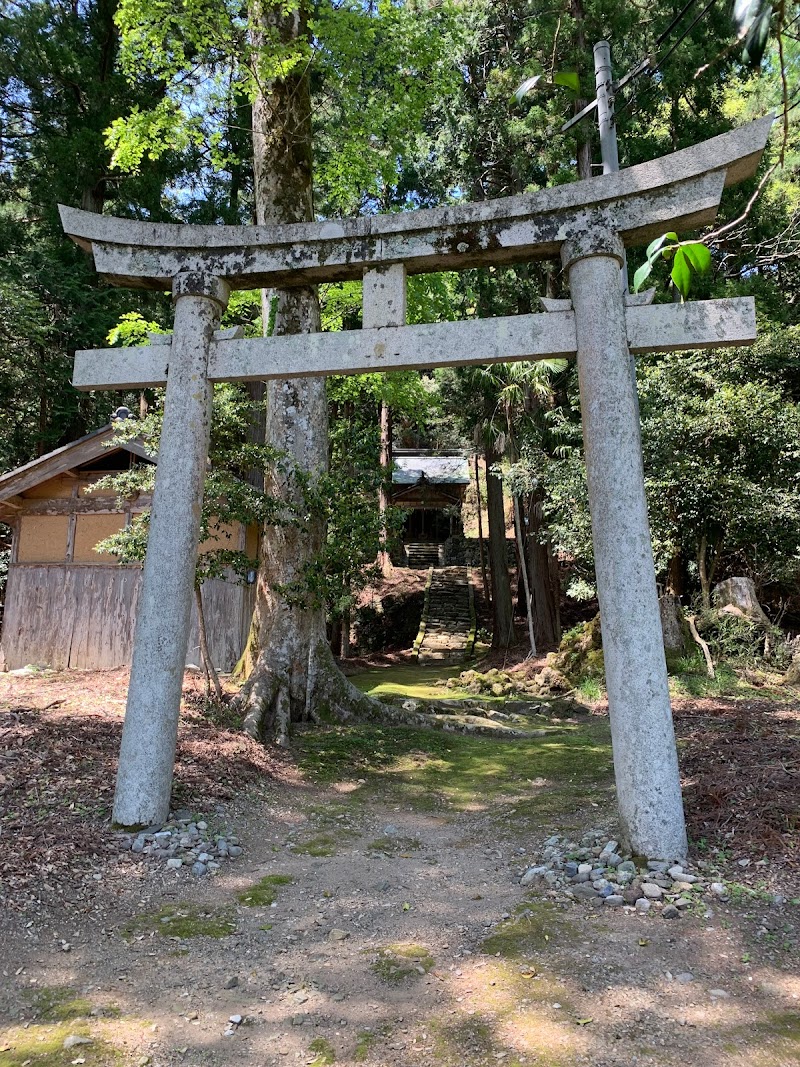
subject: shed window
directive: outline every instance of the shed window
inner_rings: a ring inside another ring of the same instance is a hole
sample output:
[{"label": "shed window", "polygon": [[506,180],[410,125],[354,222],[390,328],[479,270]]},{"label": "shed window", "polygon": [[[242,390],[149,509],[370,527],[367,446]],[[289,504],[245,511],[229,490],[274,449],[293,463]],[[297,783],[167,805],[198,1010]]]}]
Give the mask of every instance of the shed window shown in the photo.
[{"label": "shed window", "polygon": [[74,563],[91,562],[112,564],[116,557],[106,553],[99,553],[95,551],[95,545],[100,541],[122,529],[125,524],[125,517],[120,513],[112,514],[79,514],[77,517],[73,557]]},{"label": "shed window", "polygon": [[25,515],[21,518],[17,558],[20,563],[33,563],[62,562],[66,559],[67,538],[69,519],[66,515],[49,516]]}]

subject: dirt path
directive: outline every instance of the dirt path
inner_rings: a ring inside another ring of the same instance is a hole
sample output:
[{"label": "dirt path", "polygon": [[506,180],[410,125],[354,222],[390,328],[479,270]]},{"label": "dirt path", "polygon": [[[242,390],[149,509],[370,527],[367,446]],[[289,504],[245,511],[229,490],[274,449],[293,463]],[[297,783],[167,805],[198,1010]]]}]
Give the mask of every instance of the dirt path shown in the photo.
[{"label": "dirt path", "polygon": [[[228,801],[201,803],[194,810],[237,834],[244,851],[212,880],[166,869],[158,861],[100,847],[110,838],[98,832],[97,851],[79,866],[82,891],[60,908],[57,893],[22,911],[6,910],[1,918],[0,1067],[72,1064],[204,1065],[341,1064],[479,1067],[491,1064],[606,1067],[635,1064],[779,1067],[800,1062],[797,906],[748,897],[743,903],[699,907],[675,920],[586,907],[520,889],[519,877],[553,831],[614,830],[605,768],[590,770],[587,753],[602,748],[596,724],[582,724],[586,778],[559,783],[537,774],[531,780],[500,756],[520,751],[479,739],[439,740],[434,759],[419,747],[420,732],[373,731],[353,750],[335,733],[305,748],[306,768],[242,789]],[[547,759],[561,758],[556,740],[539,742]],[[538,758],[532,741],[525,760]]]}]

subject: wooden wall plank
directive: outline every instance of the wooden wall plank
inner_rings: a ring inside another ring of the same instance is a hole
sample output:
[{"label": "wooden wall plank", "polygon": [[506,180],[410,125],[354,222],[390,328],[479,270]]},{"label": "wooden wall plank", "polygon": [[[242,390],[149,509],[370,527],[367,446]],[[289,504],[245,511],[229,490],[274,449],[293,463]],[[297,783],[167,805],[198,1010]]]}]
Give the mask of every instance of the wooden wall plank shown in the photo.
[{"label": "wooden wall plank", "polygon": [[[104,670],[126,665],[131,660],[134,623],[142,575],[138,567],[13,565],[9,568],[0,660],[7,671],[34,663],[59,668]],[[252,614],[253,588],[216,580],[205,583],[204,592],[209,642],[213,659],[218,669],[229,671],[239,659],[243,646],[243,616]],[[197,620],[193,614],[187,662],[199,662]]]}]

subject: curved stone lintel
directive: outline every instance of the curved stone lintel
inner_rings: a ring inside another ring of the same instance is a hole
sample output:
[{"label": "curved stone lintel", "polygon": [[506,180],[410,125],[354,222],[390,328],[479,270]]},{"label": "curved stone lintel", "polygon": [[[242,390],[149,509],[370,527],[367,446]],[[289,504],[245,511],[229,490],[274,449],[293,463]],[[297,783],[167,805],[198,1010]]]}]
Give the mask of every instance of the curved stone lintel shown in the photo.
[{"label": "curved stone lintel", "polygon": [[692,147],[622,171],[521,196],[400,213],[287,225],[252,227],[171,225],[121,219],[60,207],[65,232],[94,255],[97,270],[115,285],[169,290],[172,277],[181,272],[203,271],[225,279],[232,288],[288,287],[363,277],[364,269],[403,263],[410,274],[558,257],[562,244],[584,226],[587,213],[611,220],[626,246],[644,243],[669,228],[690,229],[714,219],[723,187],[746,179],[755,172],[773,120],[770,116]]}]

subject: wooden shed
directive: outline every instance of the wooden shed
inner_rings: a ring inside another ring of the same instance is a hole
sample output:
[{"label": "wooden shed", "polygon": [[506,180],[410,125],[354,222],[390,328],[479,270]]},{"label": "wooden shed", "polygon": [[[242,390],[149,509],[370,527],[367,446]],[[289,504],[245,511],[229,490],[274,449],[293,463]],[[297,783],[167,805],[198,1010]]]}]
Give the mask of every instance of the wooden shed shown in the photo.
[{"label": "wooden shed", "polygon": [[[101,476],[129,469],[134,465],[155,462],[138,442],[114,443],[113,423],[0,477],[0,520],[12,528],[12,542],[0,646],[0,670],[12,670],[32,663],[56,668],[113,669],[131,661],[134,624],[141,580],[141,565],[119,565],[112,556],[95,552],[95,544],[129,524],[134,516],[150,506],[150,495],[140,494],[120,509],[113,491],[91,488]],[[254,587],[232,581],[208,580],[202,590],[211,657],[218,669],[230,670],[238,660],[247,637],[253,609]],[[219,528],[200,551],[223,547],[257,554],[258,530],[234,524]],[[193,615],[187,662],[200,664],[197,620]]]}]

